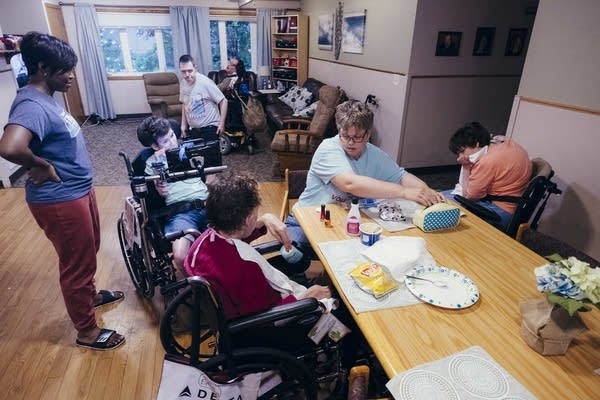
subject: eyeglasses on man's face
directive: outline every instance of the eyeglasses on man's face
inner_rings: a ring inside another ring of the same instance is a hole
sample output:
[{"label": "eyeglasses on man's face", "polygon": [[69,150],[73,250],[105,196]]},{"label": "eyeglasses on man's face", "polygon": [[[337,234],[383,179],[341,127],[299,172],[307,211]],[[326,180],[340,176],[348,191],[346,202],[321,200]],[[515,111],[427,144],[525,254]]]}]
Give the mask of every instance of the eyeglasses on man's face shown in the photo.
[{"label": "eyeglasses on man's face", "polygon": [[350,136],[344,133],[340,133],[339,135],[342,140],[348,143],[352,142],[353,143],[362,143],[366,139],[368,135],[369,134],[366,130],[363,134],[359,135]]}]

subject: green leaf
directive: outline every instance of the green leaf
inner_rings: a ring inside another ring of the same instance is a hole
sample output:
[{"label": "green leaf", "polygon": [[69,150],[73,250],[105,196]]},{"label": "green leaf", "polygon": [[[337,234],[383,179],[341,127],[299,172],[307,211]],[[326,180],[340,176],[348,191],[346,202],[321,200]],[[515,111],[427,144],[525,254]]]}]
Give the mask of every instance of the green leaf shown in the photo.
[{"label": "green leaf", "polygon": [[562,260],[563,258],[560,254],[556,253],[552,253],[554,254],[547,255],[543,257],[545,258],[551,262],[558,262]]},{"label": "green leaf", "polygon": [[557,294],[553,293],[547,293],[547,300],[567,310],[567,311],[571,317],[578,311],[587,312],[585,311],[590,311],[590,307],[589,307],[582,301],[566,298]]}]

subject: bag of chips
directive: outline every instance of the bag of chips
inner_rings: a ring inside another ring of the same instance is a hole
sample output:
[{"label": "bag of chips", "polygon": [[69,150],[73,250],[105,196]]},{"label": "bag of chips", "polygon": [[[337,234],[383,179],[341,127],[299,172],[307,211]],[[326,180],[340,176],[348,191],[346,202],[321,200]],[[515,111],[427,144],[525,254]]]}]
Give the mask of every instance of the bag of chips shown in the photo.
[{"label": "bag of chips", "polygon": [[398,282],[392,278],[391,274],[382,266],[373,262],[368,261],[360,263],[350,271],[350,275],[361,289],[377,298],[379,298],[395,290],[399,287]]}]

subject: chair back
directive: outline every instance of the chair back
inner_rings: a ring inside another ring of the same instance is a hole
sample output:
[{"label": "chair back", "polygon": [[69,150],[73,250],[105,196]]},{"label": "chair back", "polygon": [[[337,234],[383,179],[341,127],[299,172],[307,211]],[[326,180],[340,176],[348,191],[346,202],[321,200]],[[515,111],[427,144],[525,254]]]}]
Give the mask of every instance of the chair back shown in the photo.
[{"label": "chair back", "polygon": [[282,207],[280,213],[280,217],[283,222],[286,219],[291,209],[306,187],[306,181],[308,173],[308,170],[290,170],[286,168],[284,173],[285,183],[285,189]]},{"label": "chair back", "polygon": [[512,237],[516,237],[519,227],[523,224],[529,224],[532,229],[535,230],[539,219],[551,194],[560,194],[561,192],[557,187],[556,183],[550,180],[554,174],[552,168],[548,162],[540,158],[536,158],[532,160],[532,179],[527,186],[517,205],[514,215],[506,230],[507,234]]},{"label": "chair back", "polygon": [[179,101],[179,80],[176,74],[172,72],[160,72],[156,73],[147,73],[142,75],[148,101],[153,115],[165,118],[174,118],[179,121],[181,117],[182,105]]}]

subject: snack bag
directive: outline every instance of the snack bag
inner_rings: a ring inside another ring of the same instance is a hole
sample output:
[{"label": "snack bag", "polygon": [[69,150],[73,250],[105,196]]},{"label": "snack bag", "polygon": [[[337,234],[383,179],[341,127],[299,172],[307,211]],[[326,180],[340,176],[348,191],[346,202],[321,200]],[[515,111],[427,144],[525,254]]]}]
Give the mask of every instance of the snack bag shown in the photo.
[{"label": "snack bag", "polygon": [[398,288],[398,282],[394,280],[389,272],[385,268],[378,264],[373,262],[368,261],[360,263],[350,271],[350,275],[361,289],[366,292],[373,295],[375,298],[379,298],[389,293]]}]

